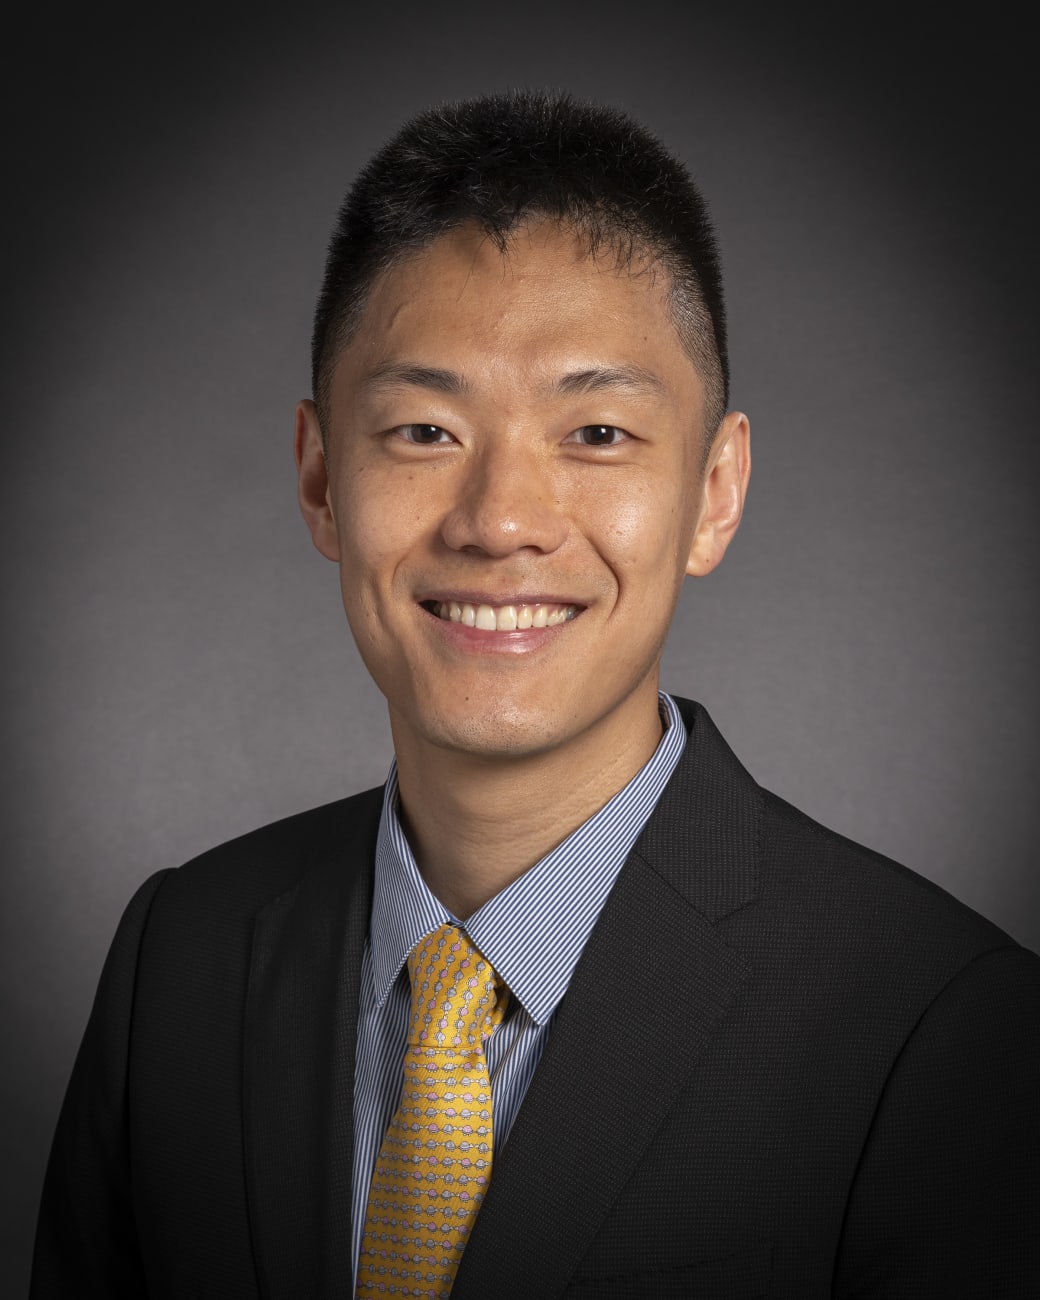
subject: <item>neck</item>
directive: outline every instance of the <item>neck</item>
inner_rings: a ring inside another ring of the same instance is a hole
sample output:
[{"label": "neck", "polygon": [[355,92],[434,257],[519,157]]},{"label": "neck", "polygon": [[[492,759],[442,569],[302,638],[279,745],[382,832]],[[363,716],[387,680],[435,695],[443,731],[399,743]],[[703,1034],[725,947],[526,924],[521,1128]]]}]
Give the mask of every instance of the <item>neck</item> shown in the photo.
[{"label": "neck", "polygon": [[654,753],[662,734],[655,690],[638,711],[628,710],[624,720],[608,719],[562,745],[537,754],[492,756],[449,750],[425,742],[390,713],[398,768],[401,819],[420,871],[431,892],[457,917],[464,919],[525,872],[600,809],[636,775]]}]

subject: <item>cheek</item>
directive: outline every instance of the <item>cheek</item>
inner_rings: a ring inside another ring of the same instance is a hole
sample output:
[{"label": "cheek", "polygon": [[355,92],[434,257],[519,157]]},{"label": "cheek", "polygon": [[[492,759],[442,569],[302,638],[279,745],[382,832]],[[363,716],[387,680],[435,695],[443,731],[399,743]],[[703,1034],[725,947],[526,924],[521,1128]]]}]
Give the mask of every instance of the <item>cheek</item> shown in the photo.
[{"label": "cheek", "polygon": [[675,567],[684,568],[693,530],[693,513],[670,487],[658,482],[637,492],[629,491],[615,494],[599,513],[598,533],[605,553],[621,581],[628,579],[658,589],[662,582],[670,588],[675,583]]},{"label": "cheek", "polygon": [[414,505],[406,492],[375,484],[369,476],[359,475],[353,480],[351,490],[338,493],[336,515],[343,583],[345,587],[378,583],[408,552],[415,539],[417,528]]}]

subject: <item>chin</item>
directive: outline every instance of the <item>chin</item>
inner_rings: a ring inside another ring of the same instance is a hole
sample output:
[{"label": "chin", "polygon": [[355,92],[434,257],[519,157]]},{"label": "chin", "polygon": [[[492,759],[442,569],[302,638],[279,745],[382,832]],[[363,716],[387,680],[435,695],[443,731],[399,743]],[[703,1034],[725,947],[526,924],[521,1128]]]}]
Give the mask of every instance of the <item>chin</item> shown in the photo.
[{"label": "chin", "polygon": [[416,729],[430,745],[449,751],[490,759],[514,759],[540,754],[566,743],[568,734],[558,714],[545,710],[510,708],[498,699],[489,711],[474,712],[471,716],[460,710],[445,715],[418,716]]}]

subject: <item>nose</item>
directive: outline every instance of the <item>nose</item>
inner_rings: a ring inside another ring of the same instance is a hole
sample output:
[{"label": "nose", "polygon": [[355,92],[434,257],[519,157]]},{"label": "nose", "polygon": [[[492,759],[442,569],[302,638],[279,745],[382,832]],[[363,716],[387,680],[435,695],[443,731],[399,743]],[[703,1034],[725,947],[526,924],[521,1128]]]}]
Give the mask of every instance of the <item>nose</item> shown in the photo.
[{"label": "nose", "polygon": [[523,446],[520,439],[503,438],[477,452],[458,479],[456,500],[442,522],[442,536],[447,545],[457,551],[479,552],[494,557],[503,557],[527,548],[549,554],[563,543],[567,530],[566,519],[554,492],[550,467],[537,451]]}]

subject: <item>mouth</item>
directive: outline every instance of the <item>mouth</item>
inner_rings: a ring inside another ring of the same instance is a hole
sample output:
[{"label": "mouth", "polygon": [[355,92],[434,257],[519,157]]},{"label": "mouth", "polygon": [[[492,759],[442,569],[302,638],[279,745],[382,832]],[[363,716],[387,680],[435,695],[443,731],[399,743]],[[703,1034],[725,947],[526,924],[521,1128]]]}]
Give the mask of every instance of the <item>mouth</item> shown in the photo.
[{"label": "mouth", "polygon": [[422,607],[439,619],[482,631],[493,632],[511,632],[537,628],[554,627],[575,619],[582,607],[574,604],[548,603],[522,603],[497,605],[450,601],[428,600],[421,602]]}]

